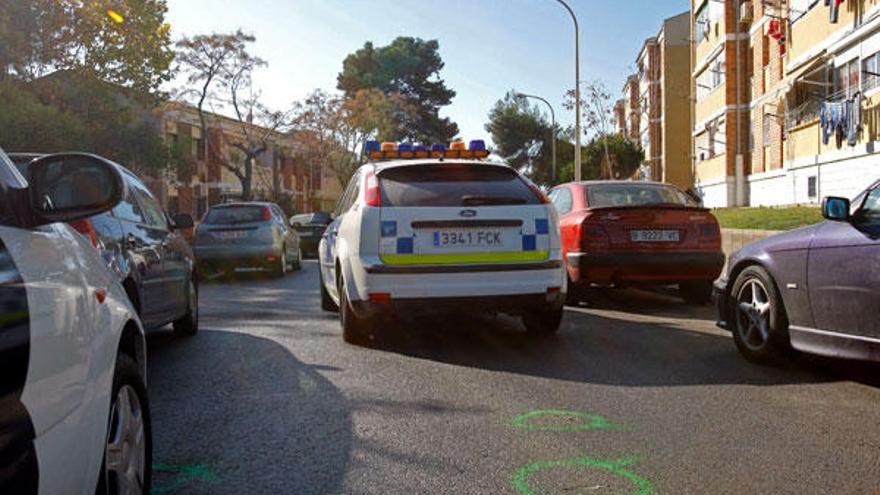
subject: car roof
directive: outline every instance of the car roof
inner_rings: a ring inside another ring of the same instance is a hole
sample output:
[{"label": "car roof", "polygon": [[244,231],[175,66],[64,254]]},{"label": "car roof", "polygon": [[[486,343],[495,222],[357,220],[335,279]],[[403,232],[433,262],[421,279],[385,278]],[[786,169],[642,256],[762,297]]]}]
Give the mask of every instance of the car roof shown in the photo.
[{"label": "car roof", "polygon": [[600,185],[639,185],[658,186],[675,187],[674,185],[662,182],[652,181],[617,180],[589,180],[591,181],[572,182],[561,185],[599,186]]},{"label": "car roof", "polygon": [[213,205],[209,208],[239,207],[244,206],[278,206],[272,202],[258,201],[254,201],[246,202],[238,201],[240,202],[235,202],[221,203]]},{"label": "car roof", "polygon": [[369,162],[366,166],[372,166],[377,173],[385,170],[402,167],[435,165],[445,163],[483,165],[497,167],[501,167],[506,169],[513,170],[510,166],[502,163],[469,159],[442,159],[432,158],[430,159],[409,159]]}]

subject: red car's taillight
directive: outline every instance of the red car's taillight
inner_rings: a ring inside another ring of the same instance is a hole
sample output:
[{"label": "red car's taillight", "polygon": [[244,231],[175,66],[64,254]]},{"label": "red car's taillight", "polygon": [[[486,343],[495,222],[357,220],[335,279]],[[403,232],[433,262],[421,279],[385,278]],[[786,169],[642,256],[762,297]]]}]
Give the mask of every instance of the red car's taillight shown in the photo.
[{"label": "red car's taillight", "polygon": [[593,250],[601,250],[610,248],[610,237],[601,225],[589,223],[584,223],[581,227],[581,238],[583,248],[588,251]]},{"label": "red car's taillight", "polygon": [[381,207],[381,194],[380,190],[379,179],[373,171],[366,173],[364,184],[364,198],[366,206]]},{"label": "red car's taillight", "polygon": [[271,220],[272,216],[272,215],[271,211],[269,207],[263,207],[262,217],[263,221],[267,221]]},{"label": "red car's taillight", "polygon": [[86,219],[69,222],[69,225],[77,231],[89,239],[93,247],[97,248],[98,245],[97,241],[97,237],[91,221]]},{"label": "red car's taillight", "polygon": [[721,239],[721,233],[719,225],[715,222],[699,223],[700,239],[700,244],[713,246],[720,245]]}]

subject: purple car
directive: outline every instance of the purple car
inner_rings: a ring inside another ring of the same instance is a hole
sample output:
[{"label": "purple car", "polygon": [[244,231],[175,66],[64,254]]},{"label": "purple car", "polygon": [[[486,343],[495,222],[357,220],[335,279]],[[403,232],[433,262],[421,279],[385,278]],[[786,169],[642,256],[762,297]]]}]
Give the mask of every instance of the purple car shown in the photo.
[{"label": "purple car", "polygon": [[777,235],[745,246],[730,257],[727,276],[715,284],[720,317],[717,325],[731,331],[739,351],[749,360],[766,363],[775,361],[791,349],[825,356],[880,361],[880,180],[851,202],[846,198],[828,197],[823,200],[822,212],[827,222]]}]

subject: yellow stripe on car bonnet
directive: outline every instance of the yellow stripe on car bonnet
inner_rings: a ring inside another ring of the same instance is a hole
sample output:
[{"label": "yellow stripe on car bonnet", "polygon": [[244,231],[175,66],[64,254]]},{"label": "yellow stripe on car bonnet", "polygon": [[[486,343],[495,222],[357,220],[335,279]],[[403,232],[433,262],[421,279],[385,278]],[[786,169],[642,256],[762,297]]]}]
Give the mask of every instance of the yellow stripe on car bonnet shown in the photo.
[{"label": "yellow stripe on car bonnet", "polygon": [[499,263],[522,262],[534,262],[547,260],[549,256],[549,251],[525,251],[519,252],[475,253],[441,254],[384,254],[380,256],[383,263],[391,265],[440,265],[474,263]]}]

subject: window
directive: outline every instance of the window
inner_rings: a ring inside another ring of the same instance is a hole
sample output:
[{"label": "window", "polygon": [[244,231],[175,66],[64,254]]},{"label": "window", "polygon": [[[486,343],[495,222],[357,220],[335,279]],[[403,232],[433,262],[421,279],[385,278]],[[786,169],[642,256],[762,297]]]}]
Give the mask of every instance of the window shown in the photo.
[{"label": "window", "polygon": [[818,194],[818,189],[817,176],[809,176],[808,179],[808,197],[811,199],[815,199]]},{"label": "window", "polygon": [[354,203],[358,195],[361,172],[358,172],[353,175],[344,193],[341,197],[337,206],[336,212],[336,216],[346,213]]},{"label": "window", "polygon": [[709,16],[709,3],[707,0],[698,11],[695,17],[695,27],[696,39],[698,43],[708,38],[710,21]]},{"label": "window", "polygon": [[762,116],[763,126],[763,145],[765,148],[770,146],[771,131],[770,122],[770,118],[766,113]]},{"label": "window", "polygon": [[193,140],[194,145],[195,149],[195,155],[197,160],[204,160],[205,158],[204,140],[202,138],[198,138]]},{"label": "window", "polygon": [[559,214],[565,214],[571,211],[573,206],[573,199],[571,191],[568,188],[564,187],[553,191],[553,196],[551,201]]},{"label": "window", "polygon": [[880,86],[880,60],[880,52],[871,55],[863,59],[863,69],[864,73],[863,90],[866,91]]},{"label": "window", "polygon": [[704,98],[710,94],[724,82],[725,70],[725,63],[723,59],[723,52],[714,58],[708,63],[707,67],[697,78],[697,95],[698,99]]},{"label": "window", "polygon": [[532,191],[527,183],[511,169],[481,165],[438,164],[401,167],[385,170],[380,177],[381,199],[382,206],[399,207],[438,207],[532,205],[541,203],[541,198]]},{"label": "window", "polygon": [[860,216],[869,222],[876,223],[880,222],[880,187],[871,191],[868,195],[860,211]]},{"label": "window", "polygon": [[265,208],[258,205],[232,205],[228,206],[220,206],[210,208],[202,223],[213,225],[251,223],[264,221],[264,214]]},{"label": "window", "polygon": [[133,186],[132,189],[142,209],[145,220],[147,225],[157,228],[164,229],[168,227],[164,212],[158,202],[147,189],[143,184],[138,181],[130,181],[129,184]]},{"label": "window", "polygon": [[853,60],[840,66],[835,68],[833,72],[833,91],[832,100],[850,98],[856,94],[859,90],[860,84],[860,69],[861,65],[858,59]]},{"label": "window", "polygon": [[588,186],[588,204],[593,207],[634,206],[664,204],[691,206],[695,205],[695,201],[690,196],[671,186],[633,183],[634,184],[619,184]]},{"label": "window", "polygon": [[112,211],[113,216],[121,220],[137,223],[144,223],[144,218],[140,206],[134,198],[133,194],[133,188],[128,187],[125,196],[122,200]]},{"label": "window", "polygon": [[809,11],[811,9],[819,3],[819,0],[791,0],[791,4],[790,8],[791,14],[791,22],[793,23],[797,21],[806,15]]}]

